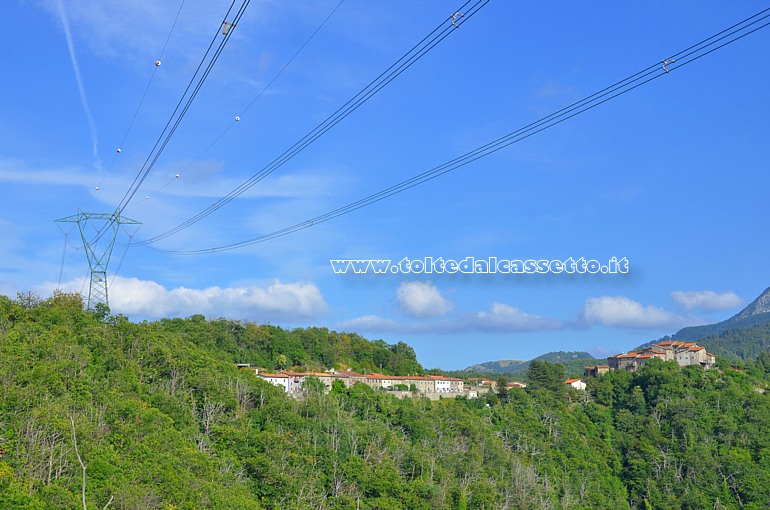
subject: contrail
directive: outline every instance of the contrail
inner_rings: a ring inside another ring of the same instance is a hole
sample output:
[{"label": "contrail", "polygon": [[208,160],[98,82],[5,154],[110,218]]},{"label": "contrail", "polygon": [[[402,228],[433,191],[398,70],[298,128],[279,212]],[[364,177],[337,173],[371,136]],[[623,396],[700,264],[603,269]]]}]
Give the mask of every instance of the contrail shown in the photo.
[{"label": "contrail", "polygon": [[82,105],[88,121],[91,133],[93,156],[94,159],[93,164],[98,171],[101,171],[102,166],[98,154],[98,138],[95,123],[91,113],[82,79],[78,62],[75,52],[73,40],[64,4],[62,0],[56,0],[57,5],[60,17],[64,30],[70,57],[73,67],[79,91]]}]

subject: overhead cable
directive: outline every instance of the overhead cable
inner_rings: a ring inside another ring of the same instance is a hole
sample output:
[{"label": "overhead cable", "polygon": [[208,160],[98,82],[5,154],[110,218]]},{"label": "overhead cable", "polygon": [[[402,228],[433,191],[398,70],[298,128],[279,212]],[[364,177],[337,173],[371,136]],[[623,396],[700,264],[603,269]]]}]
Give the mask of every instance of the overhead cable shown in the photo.
[{"label": "overhead cable", "polygon": [[169,254],[205,254],[232,250],[282,237],[317,225],[375,203],[429,181],[528,138],[651,82],[752,34],[770,25],[770,7],[677,53],[658,61],[642,70],[547,116],[496,139],[471,151],[401,182],[351,203],[315,217],[278,230],[243,241],[210,248],[191,250],[158,250]]},{"label": "overhead cable", "polygon": [[[456,10],[418,43],[331,115],[262,169],[219,200],[192,217],[167,231],[145,240],[135,243],[134,246],[138,246],[153,243],[182,231],[218,210],[242,194],[293,158],[357,109],[420,59],[432,49],[481,10],[491,0],[478,0],[465,11],[462,10],[473,0],[469,0]],[[462,17],[455,16],[459,12],[464,12]]]}]

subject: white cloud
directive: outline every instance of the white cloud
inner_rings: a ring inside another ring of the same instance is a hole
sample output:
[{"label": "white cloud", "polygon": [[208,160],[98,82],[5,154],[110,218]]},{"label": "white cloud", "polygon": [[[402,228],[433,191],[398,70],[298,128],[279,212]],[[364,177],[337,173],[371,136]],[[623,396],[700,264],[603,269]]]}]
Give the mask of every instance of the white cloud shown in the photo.
[{"label": "white cloud", "polygon": [[453,309],[452,303],[442,296],[439,290],[430,282],[423,282],[415,281],[413,282],[402,282],[396,292],[396,298],[402,312],[411,317],[418,318],[434,317],[444,315]]},{"label": "white cloud", "polygon": [[0,295],[5,295],[11,298],[15,298],[19,291],[17,286],[13,283],[8,281],[0,281]]},{"label": "white cloud", "polygon": [[[316,317],[327,312],[328,307],[318,287],[312,283],[283,283],[276,281],[265,288],[252,286],[247,287],[222,288],[217,286],[201,289],[178,287],[170,290],[154,281],[117,277],[109,291],[110,307],[113,313],[152,318],[183,316],[202,314],[208,317],[223,317],[245,320],[255,320],[263,322],[279,320],[298,320]],[[61,286],[68,291],[81,291],[84,285],[83,280],[74,280]],[[49,295],[56,286],[52,284],[44,284],[38,291],[42,296]]]},{"label": "white cloud", "polygon": [[449,334],[472,333],[512,333],[530,331],[561,329],[563,326],[559,321],[523,312],[516,307],[500,303],[494,303],[489,311],[481,311],[469,314],[462,314],[453,318],[415,322],[400,322],[395,320],[374,315],[366,315],[337,324],[336,329],[347,330],[377,332],[389,332],[405,334],[432,333]]},{"label": "white cloud", "polygon": [[621,296],[604,296],[596,298],[591,298],[585,301],[583,317],[586,322],[591,325],[598,324],[611,327],[650,329],[679,327],[691,323],[691,320],[653,306],[645,306],[627,297]]},{"label": "white cloud", "polygon": [[26,184],[59,186],[66,185],[91,187],[94,181],[94,177],[83,173],[72,167],[63,167],[58,169],[46,168],[33,168],[20,161],[9,159],[0,159],[0,182],[6,182]]},{"label": "white cloud", "polygon": [[473,330],[496,333],[531,331],[561,329],[562,325],[559,321],[523,312],[516,307],[501,303],[493,303],[490,312],[477,312],[475,318],[470,320],[466,321],[466,327]]},{"label": "white cloud", "polygon": [[403,332],[408,329],[408,325],[399,323],[395,320],[389,319],[375,315],[367,315],[355,318],[337,324],[336,329],[351,331],[356,331]]},{"label": "white cloud", "polygon": [[[186,165],[187,161],[177,161],[156,170],[146,183],[147,192],[154,194],[156,189],[163,195],[186,197],[221,197],[243,182],[243,178],[227,178],[222,175],[223,168],[222,163],[205,160],[198,160],[188,174],[180,173],[180,180],[175,179],[175,174]],[[339,190],[339,176],[333,173],[333,169],[323,167],[324,175],[312,174],[319,168],[314,167],[307,171],[284,174],[269,178],[269,185],[255,186],[241,195],[246,198],[303,198],[327,195]],[[0,182],[6,182],[32,185],[63,186],[81,186],[91,190],[98,181],[93,174],[74,167],[36,167],[19,160],[0,158]],[[115,196],[105,197],[108,202],[121,198],[120,194],[131,184],[131,180],[118,177],[111,177],[111,186],[115,191]],[[108,187],[103,187],[103,191],[109,191]]]},{"label": "white cloud", "polygon": [[675,291],[671,294],[673,299],[687,311],[698,310],[709,312],[735,308],[746,303],[738,295],[731,291],[720,293],[708,290],[701,291]]}]

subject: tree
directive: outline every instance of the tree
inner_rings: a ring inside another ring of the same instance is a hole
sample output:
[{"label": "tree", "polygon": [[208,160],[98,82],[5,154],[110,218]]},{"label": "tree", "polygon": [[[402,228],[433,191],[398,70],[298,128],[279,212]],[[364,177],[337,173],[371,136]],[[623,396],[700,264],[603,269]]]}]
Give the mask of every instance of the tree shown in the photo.
[{"label": "tree", "polygon": [[532,360],[527,368],[528,391],[547,390],[558,396],[566,395],[565,374],[564,367],[560,364],[555,364],[539,360]]},{"label": "tree", "polygon": [[508,397],[508,393],[507,382],[506,377],[500,376],[497,382],[497,395],[498,399],[502,402],[506,402]]},{"label": "tree", "polygon": [[110,308],[106,304],[102,303],[97,303],[91,311],[92,314],[98,321],[103,322],[110,316]]},{"label": "tree", "polygon": [[317,377],[311,376],[307,376],[303,378],[302,387],[303,391],[309,396],[319,396],[325,394],[326,387],[322,381]]},{"label": "tree", "polygon": [[336,395],[340,395],[345,393],[346,391],[346,387],[343,381],[339,379],[335,379],[332,383],[330,393]]}]

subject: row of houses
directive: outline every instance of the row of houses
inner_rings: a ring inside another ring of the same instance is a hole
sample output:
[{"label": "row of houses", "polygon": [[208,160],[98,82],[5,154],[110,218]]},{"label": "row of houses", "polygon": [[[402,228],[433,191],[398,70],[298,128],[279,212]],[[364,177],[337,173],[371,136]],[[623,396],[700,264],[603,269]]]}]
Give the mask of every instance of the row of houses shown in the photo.
[{"label": "row of houses", "polygon": [[[496,393],[498,389],[495,381],[484,379],[470,379],[467,386],[462,379],[435,375],[419,376],[390,376],[376,373],[370,374],[361,374],[350,371],[308,372],[296,372],[284,371],[277,373],[261,373],[255,368],[255,374],[262,379],[272,384],[283,388],[286,393],[296,395],[302,394],[303,383],[307,377],[315,377],[325,385],[327,393],[330,390],[335,380],[340,380],[347,388],[359,382],[374,388],[394,391],[400,389],[432,397],[444,396],[448,397],[465,396],[469,398],[476,398],[481,394],[491,392]],[[567,386],[580,390],[585,390],[586,384],[581,378],[573,378],[563,381]],[[514,381],[506,384],[507,389],[524,389],[527,385],[521,382]]]},{"label": "row of houses", "polygon": [[604,365],[585,366],[585,376],[599,376],[611,370],[624,370],[634,372],[640,369],[649,360],[655,358],[665,361],[676,361],[680,367],[694,365],[699,365],[706,369],[713,368],[716,362],[715,356],[707,351],[705,347],[701,346],[694,342],[668,340],[657,343],[638,351],[623,353],[608,357],[608,363]]},{"label": "row of houses", "polygon": [[284,371],[277,373],[261,373],[255,368],[255,374],[262,379],[270,383],[283,388],[286,393],[294,394],[301,393],[304,381],[308,377],[315,377],[326,386],[327,391],[330,390],[335,380],[341,380],[346,387],[350,387],[357,383],[363,383],[375,389],[380,389],[390,390],[404,388],[423,394],[463,394],[465,388],[463,380],[458,378],[430,375],[424,376],[392,376],[375,373],[369,374],[361,374],[351,371],[309,372],[296,372]]}]

